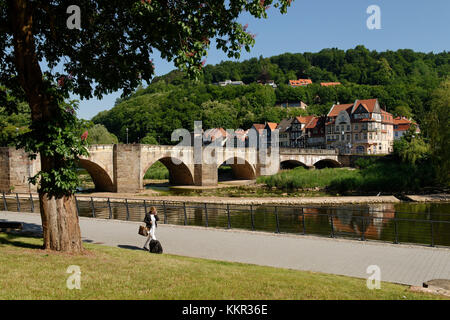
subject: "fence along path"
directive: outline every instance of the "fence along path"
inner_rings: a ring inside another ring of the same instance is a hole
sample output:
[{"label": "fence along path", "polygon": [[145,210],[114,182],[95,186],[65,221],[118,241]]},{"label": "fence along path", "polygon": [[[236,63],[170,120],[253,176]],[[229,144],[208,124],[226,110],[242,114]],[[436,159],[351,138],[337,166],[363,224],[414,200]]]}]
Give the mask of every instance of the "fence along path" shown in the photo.
[{"label": "fence along path", "polygon": [[[195,203],[179,201],[133,199],[121,198],[91,197],[76,195],[76,201],[78,216],[133,221],[143,221],[145,214],[152,206],[156,207],[160,216],[160,222],[165,224],[201,226],[216,228],[232,228],[271,232],[346,238],[365,240],[378,240],[396,243],[413,243],[432,246],[450,246],[450,214],[442,213],[421,213],[395,212],[394,216],[384,217],[384,211],[372,209],[341,206],[342,207],[269,205],[255,205],[204,203]],[[36,194],[8,194],[2,193],[3,210],[21,212],[39,212],[39,202]],[[419,218],[407,218],[409,214]]]}]

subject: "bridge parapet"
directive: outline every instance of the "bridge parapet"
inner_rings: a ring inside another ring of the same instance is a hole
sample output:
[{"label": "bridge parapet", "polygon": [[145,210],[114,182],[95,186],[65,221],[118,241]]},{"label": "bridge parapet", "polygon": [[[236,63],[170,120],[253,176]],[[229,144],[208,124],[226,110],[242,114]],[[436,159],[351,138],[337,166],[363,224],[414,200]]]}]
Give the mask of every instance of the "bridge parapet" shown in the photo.
[{"label": "bridge parapet", "polygon": [[313,149],[293,148],[280,148],[279,151],[280,154],[289,154],[310,155],[335,155],[339,154],[335,151],[337,150],[321,149]]}]

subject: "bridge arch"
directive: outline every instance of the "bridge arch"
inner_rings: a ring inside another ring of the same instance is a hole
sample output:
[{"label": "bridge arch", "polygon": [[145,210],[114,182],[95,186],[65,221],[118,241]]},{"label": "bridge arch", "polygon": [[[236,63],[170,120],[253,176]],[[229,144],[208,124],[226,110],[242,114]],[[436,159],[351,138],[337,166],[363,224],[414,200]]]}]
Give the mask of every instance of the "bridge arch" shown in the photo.
[{"label": "bridge arch", "polygon": [[88,172],[92,179],[94,183],[96,191],[115,192],[114,184],[112,179],[104,168],[99,164],[93,161],[85,159],[78,159],[79,166],[83,168]]},{"label": "bridge arch", "polygon": [[168,169],[169,173],[169,183],[173,185],[194,185],[194,176],[189,167],[179,159],[175,159],[178,164],[175,164],[172,160],[173,158],[169,156],[164,156],[157,159],[152,160],[144,166],[144,170],[142,174],[142,180],[149,168],[158,161],[164,165]]},{"label": "bridge arch", "polygon": [[296,160],[286,160],[280,162],[280,170],[287,169],[291,169],[302,166],[300,167],[308,168],[308,166],[304,163],[300,161]]},{"label": "bridge arch", "polygon": [[328,168],[336,168],[341,167],[341,163],[333,159],[323,159],[314,163],[314,167],[317,169]]},{"label": "bridge arch", "polygon": [[246,160],[242,158],[236,157],[230,157],[221,164],[217,166],[217,171],[221,165],[228,165],[231,167],[233,176],[235,179],[242,180],[255,180],[256,178],[256,172],[253,166]]}]

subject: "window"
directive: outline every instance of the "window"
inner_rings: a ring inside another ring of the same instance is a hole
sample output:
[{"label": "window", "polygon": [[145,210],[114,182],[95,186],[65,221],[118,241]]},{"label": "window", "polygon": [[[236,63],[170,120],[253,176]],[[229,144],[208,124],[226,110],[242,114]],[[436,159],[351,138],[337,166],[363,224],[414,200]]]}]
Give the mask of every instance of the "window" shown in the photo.
[{"label": "window", "polygon": [[358,130],[358,125],[355,125],[355,130]]},{"label": "window", "polygon": [[350,125],[347,125],[347,131],[350,131]]},{"label": "window", "polygon": [[358,140],[359,139],[359,135],[357,134],[355,134],[355,140]]}]

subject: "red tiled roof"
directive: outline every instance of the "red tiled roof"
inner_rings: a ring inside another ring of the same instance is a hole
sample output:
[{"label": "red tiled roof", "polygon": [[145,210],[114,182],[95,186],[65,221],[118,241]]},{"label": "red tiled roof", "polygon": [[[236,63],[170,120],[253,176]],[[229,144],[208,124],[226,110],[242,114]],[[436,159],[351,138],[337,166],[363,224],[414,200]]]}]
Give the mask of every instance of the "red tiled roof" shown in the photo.
[{"label": "red tiled roof", "polygon": [[213,128],[205,131],[204,135],[206,138],[210,138],[211,142],[212,141],[218,138],[224,138],[228,136],[227,131],[222,128]]},{"label": "red tiled roof", "polygon": [[316,127],[320,118],[318,117],[313,117],[309,123],[304,127],[307,129],[312,129]]},{"label": "red tiled roof", "polygon": [[413,122],[403,117],[397,117],[395,118],[394,119],[394,123],[395,125],[406,124],[410,125]]},{"label": "red tiled roof", "polygon": [[301,123],[306,125],[307,124],[314,118],[313,114],[312,116],[298,116],[296,117],[297,121]]},{"label": "red tiled roof", "polygon": [[353,106],[353,104],[335,104],[337,105],[333,105],[329,112],[327,116],[330,117],[337,117],[339,113],[343,110],[345,110]]},{"label": "red tiled roof", "polygon": [[312,80],[308,79],[299,79],[297,80],[289,80],[289,84],[292,86],[302,86],[310,84],[312,84]]}]

